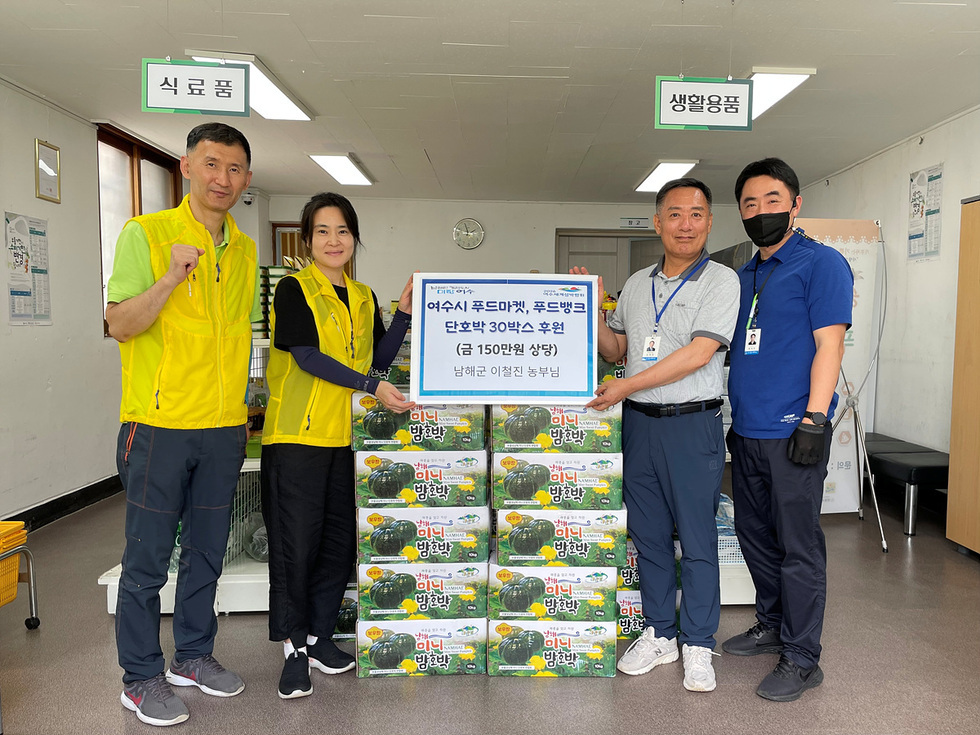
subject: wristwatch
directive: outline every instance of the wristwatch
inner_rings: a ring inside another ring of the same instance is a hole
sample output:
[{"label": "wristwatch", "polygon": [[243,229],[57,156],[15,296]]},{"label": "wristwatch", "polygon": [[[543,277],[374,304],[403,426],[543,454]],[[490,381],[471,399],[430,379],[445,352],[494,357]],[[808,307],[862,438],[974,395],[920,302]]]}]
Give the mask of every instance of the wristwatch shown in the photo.
[{"label": "wristwatch", "polygon": [[824,413],[817,411],[818,412],[804,411],[804,418],[810,419],[815,426],[821,427],[825,425],[827,421],[827,417]]}]

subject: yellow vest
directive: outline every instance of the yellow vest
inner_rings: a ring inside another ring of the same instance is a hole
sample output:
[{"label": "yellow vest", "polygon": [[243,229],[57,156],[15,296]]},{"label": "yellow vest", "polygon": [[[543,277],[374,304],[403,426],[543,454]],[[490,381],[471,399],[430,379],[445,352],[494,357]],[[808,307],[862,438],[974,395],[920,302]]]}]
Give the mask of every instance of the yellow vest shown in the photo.
[{"label": "yellow vest", "polygon": [[[327,447],[349,446],[351,442],[351,390],[318,378],[300,368],[290,353],[275,348],[276,315],[274,308],[270,312],[270,322],[273,335],[266,377],[270,393],[263,430],[263,444],[288,443]],[[333,286],[324,274],[313,264],[293,275],[299,282],[307,302],[313,313],[318,333],[320,351],[358,372],[366,373],[371,364],[373,355],[374,301],[369,287],[345,277],[349,301],[349,310],[338,297]]]},{"label": "yellow vest", "polygon": [[171,245],[180,243],[205,249],[190,281],[191,295],[185,282],[173,291],[156,320],[142,333],[119,345],[122,363],[121,422],[134,421],[161,428],[200,429],[243,425],[247,419],[246,393],[251,349],[250,314],[254,298],[257,262],[255,242],[238,229],[231,215],[225,215],[230,238],[218,265],[213,239],[204,226],[193,217],[187,196],[177,208],[133,218],[146,231],[154,280],[158,280],[169,270]]}]

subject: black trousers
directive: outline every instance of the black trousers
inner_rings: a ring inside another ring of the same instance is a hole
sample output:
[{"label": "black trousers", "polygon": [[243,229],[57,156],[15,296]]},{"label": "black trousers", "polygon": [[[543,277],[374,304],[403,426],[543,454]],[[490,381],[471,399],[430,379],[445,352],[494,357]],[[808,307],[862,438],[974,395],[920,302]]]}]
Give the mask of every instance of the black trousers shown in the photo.
[{"label": "black trousers", "polygon": [[298,647],[304,645],[308,634],[328,638],[332,636],[346,585],[351,576],[356,553],[356,515],[354,497],[354,455],[349,447],[313,447],[294,444],[263,444],[261,467],[262,510],[268,532],[270,592],[269,619],[270,640],[282,641],[288,638]]},{"label": "black trousers", "polygon": [[825,460],[821,463],[805,466],[793,463],[787,457],[788,439],[749,439],[729,431],[727,441],[732,457],[732,481],[736,531],[742,552],[756,589],[756,617],[762,624],[779,629],[786,657],[804,668],[811,668],[819,662],[826,595],[826,544],[819,520],[832,435],[829,424],[825,436]]}]

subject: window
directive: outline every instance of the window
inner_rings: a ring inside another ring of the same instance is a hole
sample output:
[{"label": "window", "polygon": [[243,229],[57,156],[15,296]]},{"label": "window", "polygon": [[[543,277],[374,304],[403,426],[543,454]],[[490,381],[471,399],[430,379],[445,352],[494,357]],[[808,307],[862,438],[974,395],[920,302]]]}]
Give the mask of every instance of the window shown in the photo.
[{"label": "window", "polygon": [[182,197],[182,187],[179,160],[111,126],[99,124],[98,141],[103,306],[105,304],[106,286],[112,270],[116,241],[125,223],[133,216],[158,211],[176,206]]}]

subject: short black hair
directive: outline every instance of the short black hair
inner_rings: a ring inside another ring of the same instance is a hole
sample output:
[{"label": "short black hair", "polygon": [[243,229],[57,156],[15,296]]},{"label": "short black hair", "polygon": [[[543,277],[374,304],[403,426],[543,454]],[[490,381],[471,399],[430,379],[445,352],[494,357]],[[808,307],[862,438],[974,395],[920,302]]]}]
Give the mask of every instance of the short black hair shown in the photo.
[{"label": "short black hair", "polygon": [[740,203],[741,194],[747,180],[761,176],[768,176],[785,184],[789,190],[794,200],[799,195],[800,187],[798,178],[794,170],[782,159],[771,157],[753,162],[747,165],[738,176],[735,185],[735,196],[736,204]]},{"label": "short black hair", "polygon": [[700,190],[703,194],[707,202],[709,212],[710,212],[712,201],[712,194],[710,189],[706,184],[699,180],[692,177],[686,177],[672,180],[663,185],[658,191],[655,202],[658,215],[661,210],[663,202],[670,191],[680,188],[694,188]]},{"label": "short black hair", "polygon": [[355,247],[361,244],[359,233],[358,217],[350,201],[342,195],[332,192],[322,192],[315,195],[307,202],[302,211],[301,218],[301,239],[308,249],[311,243],[314,225],[314,217],[319,210],[325,207],[336,207],[341,211],[346,224],[354,239]]},{"label": "short black hair", "polygon": [[189,132],[186,143],[186,151],[188,155],[201,141],[209,141],[231,146],[240,145],[246,154],[247,162],[249,169],[251,162],[251,155],[250,146],[245,136],[237,129],[223,123],[211,122],[198,125]]}]

